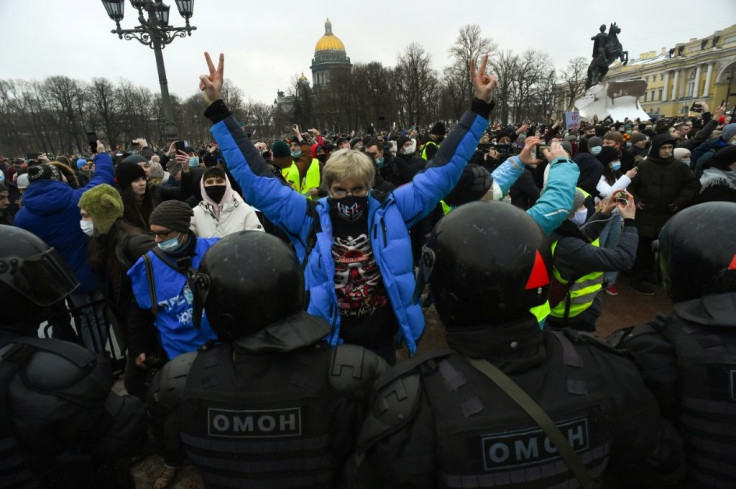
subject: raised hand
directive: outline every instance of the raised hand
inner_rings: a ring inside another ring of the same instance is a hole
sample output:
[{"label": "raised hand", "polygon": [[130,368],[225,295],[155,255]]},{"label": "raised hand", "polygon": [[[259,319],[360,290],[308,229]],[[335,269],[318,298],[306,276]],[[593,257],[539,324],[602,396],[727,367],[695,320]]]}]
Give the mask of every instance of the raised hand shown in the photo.
[{"label": "raised hand", "polygon": [[541,160],[534,157],[531,152],[532,148],[541,143],[539,137],[529,137],[526,138],[524,147],[519,154],[519,157],[523,163],[529,165],[533,165],[541,163]]},{"label": "raised hand", "polygon": [[483,56],[480,67],[476,72],[475,65],[475,60],[471,58],[470,65],[470,73],[475,97],[476,97],[488,103],[492,102],[492,91],[496,88],[498,81],[496,77],[487,73],[486,70],[488,58],[488,54]]},{"label": "raised hand", "polygon": [[222,98],[222,88],[224,80],[224,54],[220,53],[217,67],[216,69],[208,52],[205,52],[204,55],[207,62],[209,73],[208,75],[201,75],[199,87],[206,102],[210,104]]}]

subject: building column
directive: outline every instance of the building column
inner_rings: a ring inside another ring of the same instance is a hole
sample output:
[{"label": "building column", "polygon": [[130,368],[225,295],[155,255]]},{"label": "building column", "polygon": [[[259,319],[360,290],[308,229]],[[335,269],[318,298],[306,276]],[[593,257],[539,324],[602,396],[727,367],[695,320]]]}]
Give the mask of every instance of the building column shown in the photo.
[{"label": "building column", "polygon": [[699,95],[700,80],[702,69],[702,65],[698,64],[696,68],[696,71],[694,83],[693,97],[698,99]]},{"label": "building column", "polygon": [[712,74],[713,64],[712,62],[707,65],[707,68],[705,84],[702,96],[704,98],[709,96],[709,91],[711,80]]},{"label": "building column", "polygon": [[676,100],[678,95],[678,83],[679,71],[681,70],[674,70],[674,78],[672,90],[672,100]]},{"label": "building column", "polygon": [[664,84],[663,97],[662,101],[667,101],[668,99],[668,93],[669,75],[669,71],[666,71],[664,75]]}]

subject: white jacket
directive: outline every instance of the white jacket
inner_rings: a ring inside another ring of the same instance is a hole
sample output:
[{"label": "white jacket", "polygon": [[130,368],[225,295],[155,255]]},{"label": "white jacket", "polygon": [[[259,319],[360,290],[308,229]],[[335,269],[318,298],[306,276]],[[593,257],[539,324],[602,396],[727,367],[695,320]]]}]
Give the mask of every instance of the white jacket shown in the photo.
[{"label": "white jacket", "polygon": [[194,214],[191,219],[190,228],[198,237],[207,238],[216,237],[220,238],[233,233],[245,230],[265,231],[262,226],[253,207],[245,203],[237,193],[232,192],[232,197],[224,204],[217,219],[213,204],[203,199],[193,210]]}]

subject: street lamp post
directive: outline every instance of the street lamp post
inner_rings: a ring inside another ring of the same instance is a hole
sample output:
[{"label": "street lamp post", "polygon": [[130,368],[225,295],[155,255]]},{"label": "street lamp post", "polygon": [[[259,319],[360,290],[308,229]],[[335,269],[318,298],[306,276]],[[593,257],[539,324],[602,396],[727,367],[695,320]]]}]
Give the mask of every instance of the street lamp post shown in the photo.
[{"label": "street lamp post", "polygon": [[[124,0],[101,0],[109,16],[116,24],[117,28],[110,32],[117,34],[119,38],[128,40],[135,39],[154,50],[161,92],[162,104],[165,120],[164,133],[169,141],[177,139],[178,131],[174,121],[163,59],[162,50],[177,37],[183,38],[187,35],[191,36],[191,31],[196,30],[195,26],[190,25],[189,20],[193,13],[194,0],[175,0],[179,13],[185,20],[185,27],[174,27],[169,25],[169,6],[163,4],[161,0],[130,0],[131,6],[138,10],[138,25],[131,29],[121,29],[120,22],[124,16]],[[144,11],[148,14],[147,19],[144,15]]]}]

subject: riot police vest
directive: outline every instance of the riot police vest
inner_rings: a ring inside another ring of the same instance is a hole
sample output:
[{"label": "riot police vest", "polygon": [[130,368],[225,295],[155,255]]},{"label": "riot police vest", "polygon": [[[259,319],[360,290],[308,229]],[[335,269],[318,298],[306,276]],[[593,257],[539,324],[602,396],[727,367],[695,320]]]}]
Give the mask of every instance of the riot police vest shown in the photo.
[{"label": "riot police vest", "polygon": [[[437,488],[516,486],[530,489],[556,487],[577,487],[577,480],[541,428],[512,400],[497,386],[458,354],[450,353],[446,357],[426,363],[421,368],[423,385],[432,410],[437,440]],[[572,344],[562,333],[554,333],[560,342],[551,341],[547,374],[542,379],[538,370],[514,376],[514,380],[544,408],[568,440],[596,481],[600,481],[608,460],[610,444],[609,434],[603,425],[601,413],[608,397],[606,392],[589,392],[584,363]]]},{"label": "riot police vest", "polygon": [[684,439],[688,463],[688,478],[693,487],[705,489],[736,488],[736,334],[731,330],[702,326],[659,315],[652,324],[659,331],[673,344],[677,355],[680,403],[680,430]]},{"label": "riot police vest", "polygon": [[189,373],[182,408],[182,441],[189,457],[198,467],[209,487],[216,488],[244,487],[244,481],[253,481],[256,487],[282,487],[297,488],[328,487],[333,486],[341,467],[331,452],[330,393],[328,378],[332,348],[322,347],[307,348],[275,357],[269,354],[238,354],[233,358],[232,345],[222,345],[198,355]]}]

